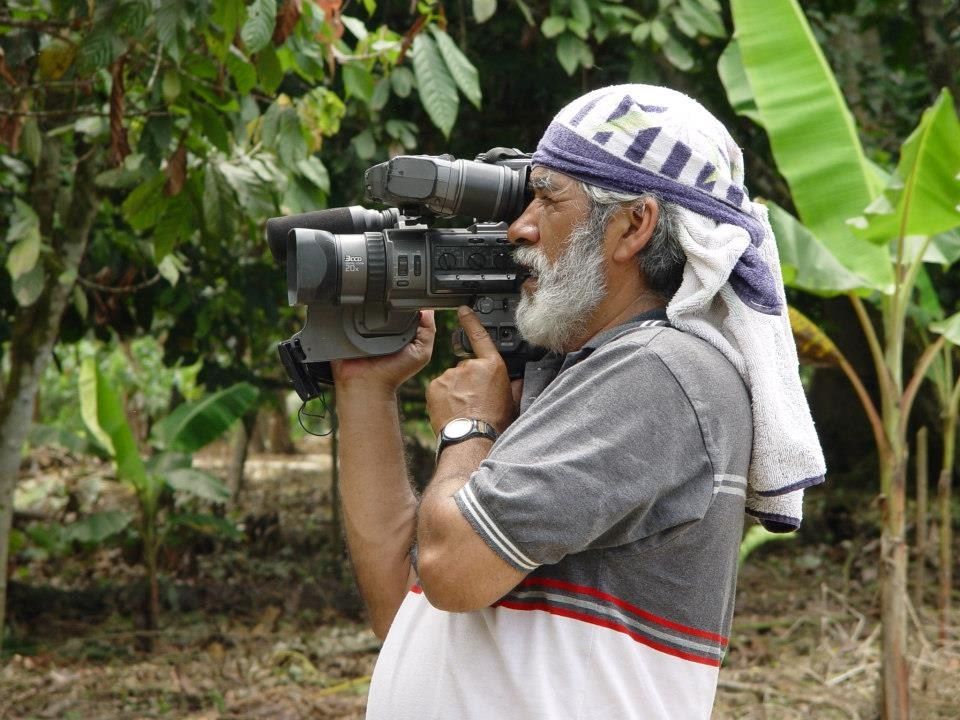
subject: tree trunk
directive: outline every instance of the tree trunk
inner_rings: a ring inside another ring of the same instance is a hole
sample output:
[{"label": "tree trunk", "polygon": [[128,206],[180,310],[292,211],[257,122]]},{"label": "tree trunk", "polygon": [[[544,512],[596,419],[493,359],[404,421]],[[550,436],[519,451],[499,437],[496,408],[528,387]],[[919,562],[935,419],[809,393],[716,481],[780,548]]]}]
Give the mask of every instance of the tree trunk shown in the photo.
[{"label": "tree trunk", "polygon": [[913,603],[918,612],[922,608],[924,594],[926,555],[927,555],[928,517],[928,435],[926,426],[917,431],[916,446],[916,526],[913,595]]},{"label": "tree trunk", "polygon": [[952,408],[944,424],[944,445],[942,466],[938,481],[938,503],[940,519],[939,537],[938,590],[939,638],[941,644],[945,645],[948,639],[948,632],[950,621],[953,555],[952,550],[952,522],[951,501],[957,418]]},{"label": "tree trunk", "polygon": [[13,512],[13,498],[18,476],[22,449],[30,428],[35,398],[42,374],[50,360],[53,347],[59,332],[61,318],[71,296],[72,284],[60,283],[59,278],[64,271],[77,270],[84,253],[97,208],[94,180],[99,154],[91,151],[77,164],[67,217],[61,218],[63,229],[57,238],[52,233],[61,170],[59,140],[45,135],[40,160],[31,182],[30,203],[39,216],[42,237],[54,250],[43,259],[55,256],[55,265],[47,269],[42,294],[31,306],[18,308],[14,316],[10,345],[10,372],[0,398],[0,644],[2,640],[5,615],[9,539]]},{"label": "tree trunk", "polygon": [[909,671],[906,656],[907,620],[906,600],[907,596],[907,549],[904,536],[905,520],[905,486],[906,464],[905,449],[901,446],[894,449],[893,462],[882,471],[890,477],[883,485],[890,490],[882,497],[883,517],[883,527],[881,539],[881,601],[882,635],[883,720],[909,720]]},{"label": "tree trunk", "polygon": [[231,437],[230,446],[230,461],[227,472],[227,486],[230,491],[231,498],[230,502],[232,506],[236,505],[244,488],[244,481],[245,465],[249,453],[250,443],[256,424],[258,412],[254,409],[242,418],[237,424]]}]

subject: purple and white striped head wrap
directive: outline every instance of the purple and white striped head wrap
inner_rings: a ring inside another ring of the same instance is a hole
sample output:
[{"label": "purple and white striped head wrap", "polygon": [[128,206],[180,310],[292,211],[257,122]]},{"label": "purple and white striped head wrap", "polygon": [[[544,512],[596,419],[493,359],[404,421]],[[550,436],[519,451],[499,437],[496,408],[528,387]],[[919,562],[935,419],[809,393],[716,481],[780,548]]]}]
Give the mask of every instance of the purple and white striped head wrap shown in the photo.
[{"label": "purple and white striped head wrap", "polygon": [[681,93],[662,87],[634,84],[605,87],[587,94],[568,104],[553,119],[539,143],[531,161],[604,189],[640,195],[653,190],[668,201],[714,220],[739,226],[746,230],[751,241],[731,273],[730,283],[745,304],[760,312],[779,314],[784,307],[773,279],[756,251],[766,234],[745,188],[742,153],[724,126],[698,102]]},{"label": "purple and white striped head wrap", "polygon": [[764,205],[751,201],[745,185],[742,153],[723,125],[695,100],[668,88],[632,84],[606,87],[584,95],[563,108],[550,123],[531,162],[601,188],[636,195],[652,191],[679,208],[678,241],[687,257],[682,284],[666,308],[672,326],[697,336],[717,347],[739,371],[750,393],[754,427],[753,446],[745,496],[746,509],[772,531],[795,529],[801,521],[803,489],[824,481],[824,459],[799,378],[796,350],[790,327],[776,244]]}]

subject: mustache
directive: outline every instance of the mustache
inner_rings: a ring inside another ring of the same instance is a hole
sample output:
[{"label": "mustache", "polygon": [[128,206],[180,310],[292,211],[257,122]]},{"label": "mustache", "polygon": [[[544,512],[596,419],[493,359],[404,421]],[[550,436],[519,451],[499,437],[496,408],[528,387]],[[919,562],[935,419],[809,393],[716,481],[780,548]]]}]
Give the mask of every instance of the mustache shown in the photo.
[{"label": "mustache", "polygon": [[552,269],[550,264],[543,252],[531,247],[518,247],[513,252],[513,258],[516,263],[530,269],[538,275],[548,273]]}]

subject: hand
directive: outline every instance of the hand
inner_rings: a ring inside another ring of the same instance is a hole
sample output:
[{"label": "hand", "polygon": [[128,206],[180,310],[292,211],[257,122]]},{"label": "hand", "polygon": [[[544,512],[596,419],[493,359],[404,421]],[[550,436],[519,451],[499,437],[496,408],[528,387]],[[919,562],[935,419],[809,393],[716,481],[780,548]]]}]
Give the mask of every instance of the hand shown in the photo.
[{"label": "hand", "polygon": [[436,329],[435,318],[432,310],[425,310],[420,313],[419,323],[416,334],[412,341],[392,355],[331,361],[335,385],[339,390],[348,386],[364,385],[395,392],[401,384],[421,370],[431,359]]},{"label": "hand", "polygon": [[506,366],[494,343],[476,315],[469,308],[461,306],[458,310],[461,326],[468,337],[477,358],[463,361],[433,381],[427,390],[427,407],[432,427],[437,435],[446,422],[459,417],[477,418],[488,422],[499,432],[505,430],[516,416],[513,394]]}]

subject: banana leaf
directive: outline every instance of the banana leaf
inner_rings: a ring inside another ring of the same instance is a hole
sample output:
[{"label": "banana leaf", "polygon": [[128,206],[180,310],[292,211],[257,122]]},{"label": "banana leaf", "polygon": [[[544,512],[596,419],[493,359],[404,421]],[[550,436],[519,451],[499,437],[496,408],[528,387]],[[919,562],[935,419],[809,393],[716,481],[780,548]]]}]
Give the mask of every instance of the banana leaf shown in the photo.
[{"label": "banana leaf", "polygon": [[154,425],[150,441],[158,448],[187,453],[191,453],[217,439],[238,419],[248,412],[257,403],[258,393],[255,387],[247,383],[239,383],[210,395],[196,402],[182,404],[164,419]]},{"label": "banana leaf", "polygon": [[855,220],[858,235],[871,242],[885,245],[894,239],[910,236],[929,236],[948,232],[960,226],[960,128],[951,93],[944,88],[934,104],[925,111],[918,126],[903,144],[897,169],[882,193]]},{"label": "banana leaf", "polygon": [[[878,175],[865,156],[852,115],[843,98],[835,78],[824,57],[798,4],[793,0],[731,0],[736,38],[746,76],[779,170],[788,183],[801,220],[843,265],[883,292],[893,291],[892,269],[887,249],[855,237],[846,220],[860,215],[881,190]],[[742,106],[742,96],[734,96]]]},{"label": "banana leaf", "polygon": [[151,486],[133,434],[125,415],[120,399],[98,369],[94,358],[86,358],[81,365],[79,383],[79,393],[81,416],[91,435],[106,449],[116,462],[118,478],[131,484],[141,493]]},{"label": "banana leaf", "polygon": [[868,288],[870,283],[844,267],[819,239],[795,218],[773,202],[764,200],[769,212],[769,218],[778,246],[784,283],[788,286],[823,296],[829,296]]}]

